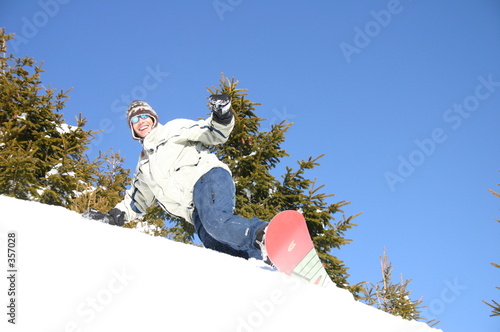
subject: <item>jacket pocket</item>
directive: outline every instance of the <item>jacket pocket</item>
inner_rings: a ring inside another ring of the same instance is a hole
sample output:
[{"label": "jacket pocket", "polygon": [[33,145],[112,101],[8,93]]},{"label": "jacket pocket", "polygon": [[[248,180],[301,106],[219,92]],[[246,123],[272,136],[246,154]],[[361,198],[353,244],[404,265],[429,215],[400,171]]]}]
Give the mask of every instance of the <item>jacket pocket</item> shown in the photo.
[{"label": "jacket pocket", "polygon": [[199,164],[201,156],[195,145],[192,143],[188,143],[187,145],[178,156],[173,166],[174,166],[174,171],[176,172],[180,170],[182,168],[188,166],[196,166]]}]

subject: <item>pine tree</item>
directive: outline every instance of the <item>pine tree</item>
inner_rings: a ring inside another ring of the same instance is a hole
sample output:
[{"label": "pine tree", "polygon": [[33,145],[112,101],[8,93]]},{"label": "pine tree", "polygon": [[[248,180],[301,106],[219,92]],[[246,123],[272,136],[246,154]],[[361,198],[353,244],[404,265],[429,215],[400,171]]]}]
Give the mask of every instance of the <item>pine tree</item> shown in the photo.
[{"label": "pine tree", "polygon": [[122,200],[126,190],[126,184],[130,183],[129,174],[130,170],[123,167],[124,158],[117,152],[105,151],[107,152],[100,152],[98,156],[91,162],[87,159],[87,165],[92,168],[93,176],[85,182],[80,181],[77,191],[77,196],[71,202],[69,208],[80,213],[92,208],[102,211],[107,212],[116,206],[116,204]]},{"label": "pine tree", "polygon": [[[324,155],[315,158],[311,158],[298,162],[298,168],[296,171],[288,166],[278,191],[279,195],[275,195],[274,206],[280,206],[280,210],[297,210],[302,212],[307,222],[308,228],[314,243],[316,249],[329,275],[338,286],[343,288],[347,288],[355,295],[361,291],[361,284],[349,285],[347,278],[349,277],[348,270],[343,261],[331,254],[332,249],[339,249],[344,245],[349,244],[352,240],[344,237],[346,231],[357,225],[352,221],[357,215],[345,217],[341,208],[350,203],[343,201],[336,203],[328,203],[327,199],[334,196],[333,194],[326,194],[319,191],[325,187],[322,185],[316,186],[317,179],[311,180],[304,177],[306,171],[320,165],[317,161]],[[338,221],[334,223],[336,213],[342,213],[342,218]]]},{"label": "pine tree", "polygon": [[150,235],[162,237],[175,241],[190,244],[194,244],[194,238],[195,230],[194,226],[183,219],[178,217],[171,216],[156,203],[147,209],[145,216],[139,220],[128,223],[125,227],[136,228]]},{"label": "pine tree", "polygon": [[[76,126],[69,125],[64,121],[62,111],[68,98],[69,90],[56,93],[54,89],[46,89],[41,82],[42,67],[36,65],[34,59],[27,57],[21,59],[10,54],[0,58],[0,194],[27,200],[33,200],[48,204],[64,206],[81,213],[91,207],[106,212],[113,208],[124,196],[130,170],[122,168],[123,160],[119,153],[104,152],[91,162],[85,154],[89,144],[97,132],[83,130],[87,120],[80,116],[76,118]],[[178,226],[185,223],[171,218],[156,205],[149,209],[144,219],[128,224],[127,227],[137,227],[149,234],[167,237],[186,242],[191,242],[195,229],[189,225]],[[0,38],[0,53],[6,54],[6,43],[13,39],[13,35],[5,35],[1,29]],[[171,219],[180,224],[166,229],[162,219]]]},{"label": "pine tree", "polygon": [[85,160],[84,153],[94,133],[84,130],[86,120],[80,116],[76,118],[76,126],[66,125],[61,112],[68,98],[68,91],[56,93],[54,89],[46,89],[41,82],[42,67],[36,65],[32,57],[18,58],[11,54],[7,55],[6,44],[14,36],[1,33],[0,38],[0,53],[5,54],[0,60],[0,194],[55,205],[67,206],[75,196],[80,181],[86,182],[93,173],[93,168]]},{"label": "pine tree", "polygon": [[352,240],[344,238],[344,232],[356,225],[351,221],[355,216],[343,217],[336,223],[334,215],[342,212],[341,208],[350,203],[342,202],[331,204],[326,201],[332,196],[320,192],[325,186],[317,185],[317,181],[305,178],[305,172],[319,165],[317,161],[321,156],[298,162],[298,169],[288,168],[280,181],[270,174],[288,153],[281,146],[285,139],[285,134],[292,124],[283,122],[273,125],[270,131],[260,131],[261,124],[265,119],[259,117],[255,112],[255,107],[261,104],[247,100],[247,90],[238,88],[238,82],[221,76],[219,87],[208,88],[209,94],[226,93],[232,98],[232,106],[235,116],[235,126],[228,141],[223,145],[213,147],[213,150],[231,169],[236,186],[236,203],[237,213],[248,218],[255,217],[269,221],[279,212],[290,209],[301,211],[305,217],[316,248],[330,276],[340,287],[347,288],[356,293],[360,291],[361,285],[350,286],[347,280],[348,276],[347,268],[342,261],[330,254],[332,249],[338,249]]},{"label": "pine tree", "polygon": [[223,77],[220,81],[220,89],[207,89],[210,94],[224,93],[229,95],[232,100],[232,107],[235,117],[235,126],[227,142],[223,145],[213,147],[213,150],[223,162],[227,164],[231,170],[237,188],[236,193],[237,210],[242,216],[249,217],[255,216],[267,220],[276,214],[276,207],[272,205],[270,201],[274,196],[273,191],[277,190],[279,183],[270,173],[278,164],[282,158],[289,155],[280,146],[285,140],[285,135],[291,124],[280,123],[273,126],[269,132],[259,132],[261,122],[266,120],[257,116],[255,112],[255,106],[261,105],[247,100],[246,89],[237,88],[238,83],[234,79],[230,81]]},{"label": "pine tree", "polygon": [[[492,308],[492,314],[489,316],[493,317],[496,316],[500,316],[500,303],[494,300],[491,300],[492,303],[489,303],[483,300],[483,302]],[[495,195],[495,196],[500,198],[500,194],[490,189],[489,190],[490,192]],[[500,265],[495,263],[491,263],[494,267],[499,268],[500,268]],[[498,222],[500,222],[500,219],[494,219]],[[498,289],[500,289],[500,287],[495,287]]]},{"label": "pine tree", "polygon": [[392,282],[392,265],[389,261],[384,248],[384,252],[381,258],[381,262],[382,280],[375,284],[369,283],[365,283],[363,291],[364,295],[360,300],[379,309],[394,315],[409,320],[422,320],[421,313],[421,308],[422,299],[416,300],[411,300],[410,297],[411,291],[408,291],[407,288],[411,280],[403,280],[402,274],[400,282],[396,284]]},{"label": "pine tree", "polygon": [[[268,221],[276,212],[276,208],[268,204],[254,204],[253,201],[263,201],[269,198],[269,190],[276,188],[279,184],[268,172],[277,165],[281,157],[287,156],[286,152],[279,147],[284,140],[284,134],[291,124],[280,124],[276,126],[268,133],[259,132],[260,122],[264,120],[254,113],[255,107],[260,104],[251,102],[245,98],[247,89],[237,89],[237,83],[233,81],[227,85],[225,79],[221,79],[222,90],[207,88],[209,94],[226,93],[232,97],[232,106],[235,116],[235,126],[228,140],[225,144],[210,148],[230,168],[237,187],[237,213],[248,218],[256,216]],[[144,219],[148,221],[157,218],[165,219],[167,237],[191,244],[194,239],[194,227],[180,219],[174,218],[155,207]]]}]

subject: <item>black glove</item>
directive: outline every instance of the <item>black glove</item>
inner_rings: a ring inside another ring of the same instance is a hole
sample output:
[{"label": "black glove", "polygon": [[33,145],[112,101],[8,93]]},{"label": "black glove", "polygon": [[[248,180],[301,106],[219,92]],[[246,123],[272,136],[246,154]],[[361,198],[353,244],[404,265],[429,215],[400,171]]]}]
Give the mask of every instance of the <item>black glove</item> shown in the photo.
[{"label": "black glove", "polygon": [[114,208],[108,212],[108,214],[111,218],[110,222],[108,223],[111,225],[123,226],[125,222],[125,212],[123,212],[120,210],[116,208]]},{"label": "black glove", "polygon": [[94,209],[90,209],[84,212],[82,216],[87,219],[100,221],[104,223],[112,225],[123,226],[125,222],[125,212],[123,212],[118,209],[114,208],[107,213],[103,213],[98,210]]},{"label": "black glove", "polygon": [[218,122],[222,124],[226,125],[230,123],[233,116],[231,110],[231,98],[226,94],[221,94],[217,95],[210,95],[209,100],[210,107],[214,115],[214,119]]},{"label": "black glove", "polygon": [[82,214],[83,217],[90,220],[94,220],[101,221],[107,223],[105,220],[107,217],[105,213],[103,213],[96,209],[89,209]]}]

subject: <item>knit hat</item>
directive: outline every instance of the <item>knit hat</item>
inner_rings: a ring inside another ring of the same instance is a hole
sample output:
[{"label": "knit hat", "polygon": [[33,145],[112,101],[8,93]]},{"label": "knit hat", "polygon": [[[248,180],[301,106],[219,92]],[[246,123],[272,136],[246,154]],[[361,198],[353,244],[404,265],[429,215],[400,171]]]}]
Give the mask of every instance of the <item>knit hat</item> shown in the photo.
[{"label": "knit hat", "polygon": [[129,105],[126,113],[127,117],[128,125],[131,130],[132,136],[135,140],[140,140],[141,138],[137,136],[134,130],[132,125],[131,120],[134,116],[145,114],[149,115],[153,121],[153,128],[157,126],[158,121],[158,117],[157,113],[153,110],[149,104],[144,101],[136,100]]}]

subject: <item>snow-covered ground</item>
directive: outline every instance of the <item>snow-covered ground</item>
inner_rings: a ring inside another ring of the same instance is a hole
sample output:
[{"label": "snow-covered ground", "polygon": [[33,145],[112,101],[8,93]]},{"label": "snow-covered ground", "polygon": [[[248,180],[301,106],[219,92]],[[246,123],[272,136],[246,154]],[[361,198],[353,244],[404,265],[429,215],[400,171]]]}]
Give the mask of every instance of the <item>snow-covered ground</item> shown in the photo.
[{"label": "snow-covered ground", "polygon": [[73,332],[96,331],[233,331],[237,332],[264,331],[394,331],[425,332],[436,331],[423,323],[406,321],[355,301],[348,292],[337,288],[325,289],[296,280],[268,268],[259,261],[246,261],[202,248],[153,237],[134,230],[121,228],[83,219],[76,213],[62,208],[0,196],[0,207],[2,214],[0,221],[0,267],[3,275],[0,279],[1,331]]}]

